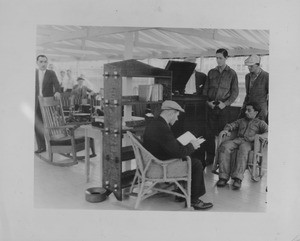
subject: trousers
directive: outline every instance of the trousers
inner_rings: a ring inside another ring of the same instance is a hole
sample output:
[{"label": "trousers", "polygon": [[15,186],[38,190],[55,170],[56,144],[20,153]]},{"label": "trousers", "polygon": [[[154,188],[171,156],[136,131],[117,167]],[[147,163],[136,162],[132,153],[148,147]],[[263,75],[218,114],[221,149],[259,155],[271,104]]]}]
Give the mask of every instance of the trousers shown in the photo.
[{"label": "trousers", "polygon": [[[207,106],[207,118],[206,135],[205,137],[206,141],[203,146],[203,147],[206,152],[206,157],[207,161],[212,162],[215,155],[215,136],[217,136],[223,129],[227,123],[228,121],[228,106],[221,110],[220,108],[211,109]],[[206,164],[210,164],[212,163],[208,163]]]},{"label": "trousers", "polygon": [[34,127],[36,140],[38,149],[42,149],[47,147],[46,146],[44,134],[44,128],[42,115],[40,105],[38,101],[36,102],[35,113],[35,123]]},{"label": "trousers", "polygon": [[[248,158],[249,151],[252,150],[254,144],[252,142],[248,142],[246,141],[242,138],[237,138],[232,140],[226,141],[222,143],[218,150],[219,162],[219,178],[229,180],[230,177],[234,179],[235,178],[239,178],[237,179],[243,180],[245,170],[246,170]],[[236,149],[236,157],[235,161],[231,159],[231,155],[233,151],[235,151]]]},{"label": "trousers", "polygon": [[199,159],[191,157],[192,168],[192,172],[191,191],[191,201],[196,200],[200,197],[206,193],[204,178],[203,173],[203,167],[201,162]]}]

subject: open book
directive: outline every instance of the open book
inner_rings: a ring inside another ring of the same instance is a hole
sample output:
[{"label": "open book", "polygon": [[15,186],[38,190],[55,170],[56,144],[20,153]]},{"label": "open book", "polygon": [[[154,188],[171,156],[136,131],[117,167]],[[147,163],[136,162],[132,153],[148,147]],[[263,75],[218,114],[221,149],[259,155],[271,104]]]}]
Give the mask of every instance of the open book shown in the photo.
[{"label": "open book", "polygon": [[[189,143],[190,143],[191,139],[192,140],[198,139],[190,132],[188,131],[186,132],[177,138],[177,139],[181,144],[185,146],[186,145]],[[200,137],[201,141],[202,139],[201,143],[202,143],[206,140]]]}]

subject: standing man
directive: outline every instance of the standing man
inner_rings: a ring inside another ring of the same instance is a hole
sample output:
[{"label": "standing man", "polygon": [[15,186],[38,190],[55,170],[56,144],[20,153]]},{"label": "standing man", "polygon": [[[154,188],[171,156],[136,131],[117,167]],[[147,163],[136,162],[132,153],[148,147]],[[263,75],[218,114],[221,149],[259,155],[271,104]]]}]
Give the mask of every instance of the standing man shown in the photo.
[{"label": "standing man", "polygon": [[67,77],[64,81],[63,84],[64,92],[71,92],[72,90],[74,85],[74,81],[71,69],[68,69],[67,72]]},{"label": "standing man", "polygon": [[66,74],[65,70],[61,70],[60,73],[59,81],[60,87],[60,91],[63,92],[64,91],[63,87],[64,81],[65,83]]},{"label": "standing man", "polygon": [[218,49],[216,52],[216,58],[218,66],[212,69],[208,73],[207,80],[204,86],[203,95],[207,97],[207,102],[206,138],[207,140],[204,146],[202,153],[206,152],[206,157],[205,161],[206,165],[212,164],[214,159],[215,153],[215,138],[228,122],[228,107],[234,102],[237,97],[239,92],[238,85],[238,80],[236,72],[227,65],[226,66],[226,61],[228,57],[228,52],[224,49]]},{"label": "standing man", "polygon": [[60,87],[55,72],[47,69],[48,61],[47,57],[44,55],[39,55],[36,60],[38,69],[36,69],[35,82],[36,80],[35,101],[35,133],[38,149],[34,153],[41,153],[46,151],[46,146],[44,136],[42,115],[38,98],[40,96],[45,97],[49,97],[53,96],[58,99],[60,99],[60,91],[59,93]]},{"label": "standing man", "polygon": [[262,119],[262,120],[266,121],[268,114],[268,105],[269,83],[269,73],[265,71],[260,67],[260,63],[261,59],[258,55],[252,55],[245,60],[245,65],[248,66],[249,72],[245,77],[246,94],[241,113],[244,114],[245,107],[247,103],[252,102],[256,102],[259,106],[261,110],[259,114],[258,113],[258,118]]},{"label": "standing man", "polygon": [[[178,119],[179,113],[185,111],[176,102],[167,100],[163,102],[161,109],[162,109],[160,116],[154,119],[146,126],[143,137],[143,146],[151,153],[157,158],[161,160],[165,160],[175,158],[183,158],[192,154],[195,150],[199,148],[202,141],[204,141],[199,138],[191,141],[185,146],[181,145],[174,136],[170,128]],[[203,174],[203,168],[200,160],[195,158],[191,158],[192,164],[192,173],[191,196],[191,206],[196,210],[202,210],[207,209],[212,207],[214,205],[211,203],[206,203],[199,199],[206,192]],[[174,199],[178,201],[181,201],[181,199]]]}]

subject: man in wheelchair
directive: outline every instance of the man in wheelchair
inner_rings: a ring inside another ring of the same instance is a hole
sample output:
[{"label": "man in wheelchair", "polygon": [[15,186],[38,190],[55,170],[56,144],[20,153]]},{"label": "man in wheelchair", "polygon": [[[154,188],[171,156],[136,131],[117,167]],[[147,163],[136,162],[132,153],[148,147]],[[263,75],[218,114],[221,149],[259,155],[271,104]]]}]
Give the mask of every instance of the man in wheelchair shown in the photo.
[{"label": "man in wheelchair", "polygon": [[[230,136],[232,131],[237,131],[237,137],[231,140],[225,141],[221,144],[217,150],[218,154],[217,156],[219,165],[219,179],[217,183],[217,187],[224,187],[227,183],[230,177],[234,180],[233,185],[233,189],[240,189],[244,174],[247,167],[248,154],[253,148],[255,136],[257,134],[262,134],[263,137],[267,137],[268,133],[268,125],[262,120],[256,118],[260,112],[260,108],[255,102],[251,102],[246,105],[245,113],[245,117],[236,121],[225,126],[223,132],[228,136]],[[231,153],[235,150],[237,151],[236,156],[236,161],[232,163],[231,157]]]}]

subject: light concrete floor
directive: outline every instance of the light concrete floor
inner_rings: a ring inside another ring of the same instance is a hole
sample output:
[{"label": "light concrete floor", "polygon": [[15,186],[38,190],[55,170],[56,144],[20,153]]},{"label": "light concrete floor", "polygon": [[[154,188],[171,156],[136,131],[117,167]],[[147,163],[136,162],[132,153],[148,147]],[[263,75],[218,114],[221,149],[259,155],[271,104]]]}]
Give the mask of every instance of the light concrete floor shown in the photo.
[{"label": "light concrete floor", "polygon": [[[84,161],[81,161],[76,165],[69,167],[63,167],[53,166],[45,162],[36,156],[34,162],[34,204],[35,208],[50,209],[87,209],[110,210],[133,210],[136,198],[131,196],[126,198],[122,201],[118,201],[112,193],[105,201],[98,203],[90,203],[85,200],[85,190],[90,187],[100,187],[100,154],[96,147],[97,157],[91,159],[91,168],[90,181],[86,183]],[[258,182],[252,182],[248,171],[246,171],[244,181],[243,179],[242,187],[239,191],[233,190],[231,186],[232,180],[228,185],[223,188],[216,187],[217,175],[211,173],[211,166],[207,167],[204,174],[206,186],[206,193],[201,200],[213,202],[214,207],[207,212],[265,212],[267,205],[267,194],[266,190],[267,184],[267,180],[266,163],[264,163],[264,177]],[[184,207],[184,203],[178,203],[174,202],[174,196],[166,194],[157,194],[141,202],[139,210],[158,211],[188,211]],[[58,155],[54,154],[54,158],[62,158]],[[78,155],[84,155],[83,151]],[[46,153],[42,154],[46,157]]]}]

